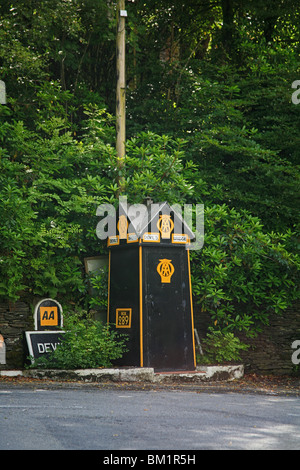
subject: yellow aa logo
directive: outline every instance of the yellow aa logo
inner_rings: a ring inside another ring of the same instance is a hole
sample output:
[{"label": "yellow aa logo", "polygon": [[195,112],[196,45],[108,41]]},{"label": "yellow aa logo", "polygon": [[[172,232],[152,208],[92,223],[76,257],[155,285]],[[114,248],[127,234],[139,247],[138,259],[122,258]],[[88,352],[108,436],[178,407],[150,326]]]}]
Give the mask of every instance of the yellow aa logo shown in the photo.
[{"label": "yellow aa logo", "polygon": [[127,234],[128,224],[127,218],[125,215],[121,215],[119,219],[117,227],[119,232],[120,239],[125,239],[127,238]]},{"label": "yellow aa logo", "polygon": [[171,278],[174,273],[175,269],[171,262],[172,260],[165,259],[161,259],[157,267],[157,271],[161,278],[161,282],[164,283],[169,283],[171,282]]},{"label": "yellow aa logo", "polygon": [[157,224],[157,226],[161,234],[163,239],[168,239],[170,238],[170,234],[174,227],[174,224],[172,220],[171,221],[171,216],[167,215],[160,215],[159,220]]}]

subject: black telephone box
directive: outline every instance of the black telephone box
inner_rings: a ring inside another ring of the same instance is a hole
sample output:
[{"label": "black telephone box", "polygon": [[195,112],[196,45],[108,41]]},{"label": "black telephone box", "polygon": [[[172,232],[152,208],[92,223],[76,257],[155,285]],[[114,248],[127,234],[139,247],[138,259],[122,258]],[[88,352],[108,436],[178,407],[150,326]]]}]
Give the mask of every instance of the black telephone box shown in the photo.
[{"label": "black telephone box", "polygon": [[195,351],[189,251],[186,247],[194,235],[179,216],[166,202],[147,207],[143,219],[138,224],[127,214],[118,211],[117,234],[108,238],[109,254],[109,287],[108,322],[120,332],[126,333],[129,337],[127,345],[129,350],[115,365],[126,366],[152,367],[156,370],[195,370]]}]

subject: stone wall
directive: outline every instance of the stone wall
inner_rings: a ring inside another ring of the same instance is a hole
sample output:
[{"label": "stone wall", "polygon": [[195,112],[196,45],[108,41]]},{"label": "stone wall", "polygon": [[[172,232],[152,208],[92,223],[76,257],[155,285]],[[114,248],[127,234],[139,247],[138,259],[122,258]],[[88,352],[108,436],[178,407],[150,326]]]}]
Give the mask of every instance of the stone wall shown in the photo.
[{"label": "stone wall", "polygon": [[3,336],[6,347],[6,364],[0,364],[0,369],[14,369],[23,367],[26,353],[24,333],[26,331],[30,331],[34,329],[33,320],[33,315],[31,307],[27,303],[20,301],[13,303],[0,303],[0,334]]},{"label": "stone wall", "polygon": [[[288,309],[281,315],[274,314],[269,317],[269,325],[263,327],[263,331],[255,338],[247,338],[242,334],[239,335],[241,341],[251,346],[248,350],[241,353],[242,360],[245,367],[245,372],[251,373],[284,375],[286,374],[290,375],[296,372],[296,367],[292,362],[292,355],[295,349],[292,349],[292,343],[296,340],[300,340],[300,313],[299,304],[295,304],[294,306]],[[204,338],[210,321],[209,317],[198,308],[196,306],[195,313],[195,324],[199,334],[200,338]]]},{"label": "stone wall", "polygon": [[300,340],[300,316],[299,305],[288,309],[281,315],[271,315],[269,326],[265,326],[262,333],[258,337],[251,339],[241,337],[250,347],[247,352],[243,352],[242,356],[246,371],[251,371],[266,374],[270,373],[280,375],[286,374],[290,375],[296,372],[298,368],[292,363],[292,355],[295,351],[292,346],[293,341]]}]

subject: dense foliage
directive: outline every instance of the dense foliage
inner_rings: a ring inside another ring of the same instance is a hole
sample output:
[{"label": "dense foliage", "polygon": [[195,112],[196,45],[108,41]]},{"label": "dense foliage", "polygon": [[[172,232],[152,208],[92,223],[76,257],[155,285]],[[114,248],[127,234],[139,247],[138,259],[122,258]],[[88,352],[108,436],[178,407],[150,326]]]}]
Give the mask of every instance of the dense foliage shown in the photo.
[{"label": "dense foliage", "polygon": [[119,174],[115,149],[114,111],[115,107],[115,2],[108,0],[2,0],[0,7],[0,79],[6,82],[7,105],[0,105],[0,146],[0,296],[14,301],[20,297],[45,296],[56,297],[68,304],[89,308],[89,284],[84,272],[83,257],[106,252],[105,245],[96,238],[96,207],[103,202],[117,203],[119,177],[124,176],[126,194],[130,203],[143,202],[146,197],[171,203],[203,203],[205,207],[205,244],[202,252],[192,252],[193,288],[196,303],[211,315],[212,328],[227,334],[242,330],[251,335],[267,322],[270,311],[280,313],[296,299],[299,267],[299,107],[292,102],[292,83],[300,77],[299,63],[300,41],[300,5],[294,0],[281,1],[193,0],[186,2],[175,0],[127,0],[127,154],[123,175]]}]

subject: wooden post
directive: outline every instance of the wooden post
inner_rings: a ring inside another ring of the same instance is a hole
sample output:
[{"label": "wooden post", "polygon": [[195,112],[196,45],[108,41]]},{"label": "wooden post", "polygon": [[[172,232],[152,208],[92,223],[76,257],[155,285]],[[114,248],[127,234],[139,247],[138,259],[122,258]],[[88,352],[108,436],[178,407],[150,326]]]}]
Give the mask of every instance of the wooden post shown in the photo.
[{"label": "wooden post", "polygon": [[117,31],[116,54],[117,79],[116,102],[116,146],[118,162],[118,173],[119,195],[124,190],[124,177],[125,157],[126,149],[125,151],[126,129],[126,90],[125,67],[125,23],[127,14],[125,8],[125,0],[118,0],[117,7]]}]

